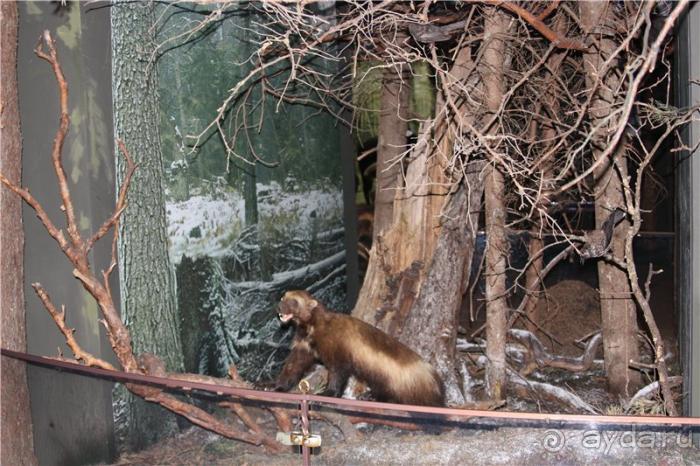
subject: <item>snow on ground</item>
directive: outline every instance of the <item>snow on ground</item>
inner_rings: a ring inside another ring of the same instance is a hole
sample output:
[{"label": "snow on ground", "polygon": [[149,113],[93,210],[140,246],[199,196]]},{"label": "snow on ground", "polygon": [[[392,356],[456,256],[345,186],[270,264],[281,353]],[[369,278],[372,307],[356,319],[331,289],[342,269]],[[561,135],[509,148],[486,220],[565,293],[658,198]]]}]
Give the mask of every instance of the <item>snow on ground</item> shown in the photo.
[{"label": "snow on ground", "polygon": [[[321,449],[311,456],[311,464],[316,466],[443,465],[471,465],[476,466],[499,465],[538,466],[559,465],[604,466],[631,465],[667,466],[700,464],[700,451],[691,445],[687,436],[675,430],[657,431],[642,429],[583,426],[577,429],[559,428],[555,425],[543,427],[500,427],[493,422],[480,425],[475,421],[464,421],[460,426],[437,434],[398,431],[393,429],[377,428],[363,433],[357,441],[344,441],[338,431],[312,423],[312,432],[321,434],[324,443]],[[251,465],[282,466],[302,464],[302,455],[293,453],[274,454],[265,452],[260,448],[217,437],[197,429],[190,429],[187,433],[138,453],[126,455],[114,465],[149,464],[190,465],[199,464],[226,466],[246,464]]]},{"label": "snow on ground", "polygon": [[[202,256],[219,257],[226,255],[244,227],[245,206],[243,196],[237,192],[223,192],[214,197],[207,195],[195,195],[185,201],[177,202],[166,202],[171,261],[175,264],[179,263],[184,254],[193,258]],[[313,217],[324,219],[336,218],[340,223],[342,212],[342,191],[316,190],[305,192],[285,192],[277,182],[267,184],[257,184],[259,222],[272,221],[281,216],[288,218],[290,214],[295,216],[299,230],[308,230]]]},{"label": "snow on ground", "polygon": [[206,256],[218,257],[224,254],[228,247],[229,243],[224,233],[240,232],[243,224],[244,207],[242,198],[237,198],[232,195],[221,199],[213,199],[207,196],[194,196],[183,202],[166,203],[166,208],[168,223],[168,235],[170,243],[170,258],[173,263],[179,263],[183,254],[191,257]]}]

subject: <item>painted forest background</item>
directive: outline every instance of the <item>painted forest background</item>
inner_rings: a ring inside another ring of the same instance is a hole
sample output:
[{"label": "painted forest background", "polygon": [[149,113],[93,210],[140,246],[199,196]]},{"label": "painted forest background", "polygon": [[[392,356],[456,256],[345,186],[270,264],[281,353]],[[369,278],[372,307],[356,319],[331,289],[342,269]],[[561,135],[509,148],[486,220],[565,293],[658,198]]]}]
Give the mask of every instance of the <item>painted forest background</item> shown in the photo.
[{"label": "painted forest background", "polygon": [[[169,10],[161,25],[160,42],[175,39],[159,59],[160,128],[165,168],[165,189],[170,259],[175,268],[185,370],[223,377],[233,362],[248,381],[270,380],[288,350],[290,329],[281,329],[276,316],[276,303],[286,289],[309,289],[332,308],[346,311],[342,176],[340,158],[340,129],[332,117],[308,106],[290,105],[255,91],[232,111],[224,124],[226,133],[241,132],[233,150],[236,155],[228,155],[222,138],[215,134],[193,151],[187,136],[201,132],[229,87],[250,72],[256,37],[256,21],[253,14],[233,15],[190,37],[189,32],[198,13]],[[276,78],[277,84],[286,77],[282,73]],[[323,61],[319,66],[334,66]]]}]

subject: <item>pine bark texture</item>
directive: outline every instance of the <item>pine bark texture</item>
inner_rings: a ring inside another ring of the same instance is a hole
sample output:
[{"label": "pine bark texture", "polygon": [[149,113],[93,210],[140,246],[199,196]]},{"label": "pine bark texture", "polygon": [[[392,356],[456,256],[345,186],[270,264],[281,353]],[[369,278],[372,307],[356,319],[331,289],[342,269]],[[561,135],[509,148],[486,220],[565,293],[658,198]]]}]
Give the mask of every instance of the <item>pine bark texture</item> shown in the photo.
[{"label": "pine bark texture", "polygon": [[[0,185],[0,347],[18,351],[26,351],[26,338],[23,259],[24,237],[22,218],[22,199]],[[17,71],[18,12],[16,2],[0,2],[0,171],[13,183],[21,186],[21,159],[22,151],[18,102]],[[26,371],[24,363],[3,356],[0,360],[2,377],[0,385],[0,464],[21,466],[38,464],[34,454],[32,423]]]},{"label": "pine bark texture", "polygon": [[[636,307],[631,292],[626,271],[599,259],[598,272],[605,365],[609,388],[613,393],[630,397],[641,382],[639,372],[629,369],[629,361],[639,361],[639,348],[635,337],[638,331]],[[604,31],[614,30],[612,6],[608,1],[592,1],[579,3],[582,27],[590,35],[593,42],[592,51],[584,60],[587,88],[598,86],[589,110],[594,128],[602,123],[615,108],[616,93],[620,80],[614,64],[605,71],[601,67],[618,46]],[[628,177],[624,138],[611,158],[594,172],[596,194],[595,207],[596,228],[601,228],[603,223],[616,207],[624,207],[625,203],[621,177]],[[614,230],[610,253],[621,259],[633,261],[633,257],[624,257],[625,243],[629,222],[624,220]],[[598,144],[592,155],[597,161],[605,148]],[[600,127],[598,139],[603,139],[609,128],[609,124]],[[617,167],[612,163],[613,159],[617,159]]]},{"label": "pine bark texture", "polygon": [[[135,354],[146,352],[155,354],[165,362],[168,371],[183,371],[183,357],[179,336],[174,277],[169,257],[163,179],[164,173],[159,132],[159,111],[153,29],[155,22],[153,2],[117,2],[112,8],[113,84],[115,136],[124,141],[138,167],[128,195],[128,206],[122,218],[118,246],[122,318],[130,330]],[[175,417],[158,406],[150,404],[121,390],[116,403],[118,440],[121,448],[140,449],[175,431],[177,426]],[[124,158],[117,154],[117,187],[121,184],[125,171]]]},{"label": "pine bark texture", "polygon": [[[486,336],[486,355],[489,361],[486,372],[487,393],[492,400],[503,400],[506,380],[505,346],[507,327],[506,270],[509,253],[509,244],[505,229],[506,216],[504,175],[493,160],[484,174],[485,223],[487,240],[485,255]],[[504,94],[504,79],[505,43],[509,18],[501,11],[490,7],[485,13],[485,40],[484,59],[485,65],[482,71],[486,107],[489,115],[497,112]]]}]

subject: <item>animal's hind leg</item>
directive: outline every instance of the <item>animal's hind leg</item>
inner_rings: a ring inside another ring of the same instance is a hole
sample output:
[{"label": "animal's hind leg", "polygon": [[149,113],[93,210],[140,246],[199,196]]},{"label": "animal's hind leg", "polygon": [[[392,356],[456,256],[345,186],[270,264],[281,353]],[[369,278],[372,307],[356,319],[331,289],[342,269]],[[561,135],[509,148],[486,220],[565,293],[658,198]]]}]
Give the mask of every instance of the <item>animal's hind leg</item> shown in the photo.
[{"label": "animal's hind leg", "polygon": [[329,396],[338,397],[342,395],[342,392],[346,384],[349,377],[349,374],[344,371],[336,371],[329,370],[328,381],[327,387],[322,394]]}]

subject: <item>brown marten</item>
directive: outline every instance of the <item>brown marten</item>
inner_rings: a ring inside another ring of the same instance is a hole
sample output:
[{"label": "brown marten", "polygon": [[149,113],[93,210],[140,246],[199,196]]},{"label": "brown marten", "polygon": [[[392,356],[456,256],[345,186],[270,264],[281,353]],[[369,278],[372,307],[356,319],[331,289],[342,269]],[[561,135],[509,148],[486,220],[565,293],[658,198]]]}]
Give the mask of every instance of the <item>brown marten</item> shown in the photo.
[{"label": "brown marten", "polygon": [[324,394],[332,396],[340,396],[349,376],[353,375],[368,385],[376,400],[406,404],[438,406],[444,405],[444,395],[442,382],[434,368],[413,351],[394,338],[358,319],[329,311],[306,291],[288,291],[282,299],[279,308],[279,316],[282,322],[294,322],[297,328],[291,351],[277,380],[276,389],[287,391],[298,381],[314,362],[321,362],[329,371],[328,387]]}]

